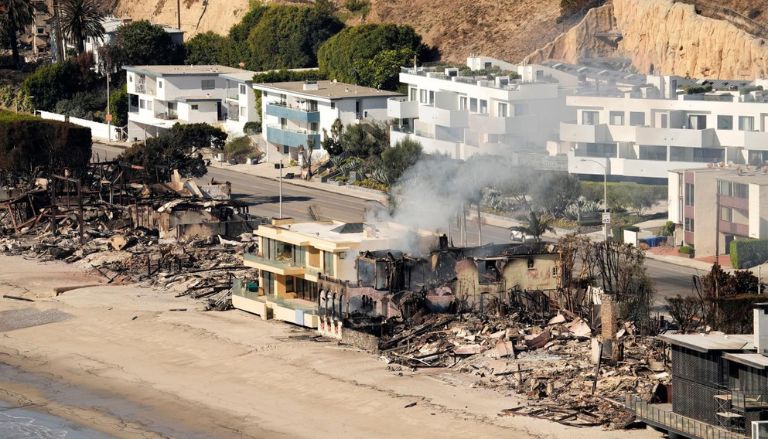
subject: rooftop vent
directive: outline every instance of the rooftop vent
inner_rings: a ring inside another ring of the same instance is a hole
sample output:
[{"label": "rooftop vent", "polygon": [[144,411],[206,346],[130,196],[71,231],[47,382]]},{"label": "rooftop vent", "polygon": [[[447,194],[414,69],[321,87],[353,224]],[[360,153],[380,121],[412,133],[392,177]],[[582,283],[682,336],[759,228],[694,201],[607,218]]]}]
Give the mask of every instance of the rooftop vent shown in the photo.
[{"label": "rooftop vent", "polygon": [[318,82],[314,81],[305,81],[303,85],[303,90],[306,91],[315,91],[319,90]]}]

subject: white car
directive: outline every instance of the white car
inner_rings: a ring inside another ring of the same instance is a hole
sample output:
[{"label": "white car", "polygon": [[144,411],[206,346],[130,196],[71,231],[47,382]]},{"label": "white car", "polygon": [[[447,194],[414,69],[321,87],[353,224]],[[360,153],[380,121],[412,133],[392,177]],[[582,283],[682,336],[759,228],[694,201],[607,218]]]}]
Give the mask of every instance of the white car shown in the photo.
[{"label": "white car", "polygon": [[532,236],[525,233],[521,231],[513,230],[510,234],[510,238],[511,242],[516,242],[523,243],[533,241],[536,239]]}]

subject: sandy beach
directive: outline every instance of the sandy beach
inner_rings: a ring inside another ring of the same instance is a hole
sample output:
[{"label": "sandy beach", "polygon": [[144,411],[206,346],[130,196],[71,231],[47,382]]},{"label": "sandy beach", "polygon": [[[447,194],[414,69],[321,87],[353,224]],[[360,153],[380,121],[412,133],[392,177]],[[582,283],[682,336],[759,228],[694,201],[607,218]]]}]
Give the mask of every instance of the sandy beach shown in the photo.
[{"label": "sandy beach", "polygon": [[29,406],[118,438],[277,438],[482,437],[551,438],[577,437],[634,439],[662,437],[652,430],[610,431],[571,428],[550,422],[524,417],[499,416],[500,411],[523,404],[518,398],[485,388],[473,388],[471,376],[444,370],[391,370],[376,356],[328,341],[314,341],[310,331],[279,322],[267,321],[240,311],[204,312],[196,301],[173,297],[172,293],[131,286],[94,286],[70,290],[56,297],[53,288],[97,284],[99,280],[62,263],[40,263],[17,257],[0,257],[0,293],[30,298],[35,302],[0,298],[0,400],[15,406]]}]

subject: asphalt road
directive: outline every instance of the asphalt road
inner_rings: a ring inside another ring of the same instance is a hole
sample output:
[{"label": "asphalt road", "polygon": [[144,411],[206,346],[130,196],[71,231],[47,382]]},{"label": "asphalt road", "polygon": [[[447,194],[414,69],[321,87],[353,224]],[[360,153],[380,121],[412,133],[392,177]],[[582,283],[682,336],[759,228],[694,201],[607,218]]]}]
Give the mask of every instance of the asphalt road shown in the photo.
[{"label": "asphalt road", "polygon": [[[283,216],[303,220],[310,220],[309,208],[312,207],[320,216],[345,222],[359,222],[364,221],[368,212],[382,207],[379,203],[336,193],[284,183],[283,188]],[[268,217],[277,217],[279,213],[279,182],[272,179],[254,176],[226,169],[210,168],[204,180],[230,181],[234,198],[247,202],[251,214]],[[656,301],[656,305],[663,305],[667,297],[696,294],[692,291],[692,276],[697,270],[646,259],[646,266],[658,292]],[[505,228],[483,225],[483,244],[509,242],[509,231]],[[108,160],[117,156],[122,150],[116,147],[100,144],[93,144],[93,153],[103,160]],[[478,236],[476,223],[468,221],[467,245],[476,245]]]}]

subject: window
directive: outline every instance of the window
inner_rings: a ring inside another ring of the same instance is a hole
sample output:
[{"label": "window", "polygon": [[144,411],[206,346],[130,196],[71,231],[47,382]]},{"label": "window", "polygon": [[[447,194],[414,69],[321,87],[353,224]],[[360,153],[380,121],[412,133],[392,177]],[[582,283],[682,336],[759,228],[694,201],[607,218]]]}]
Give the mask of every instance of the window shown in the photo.
[{"label": "window", "polygon": [[706,121],[706,116],[702,115],[688,115],[688,119],[687,124],[689,129],[698,130],[702,130],[707,128]]},{"label": "window", "polygon": [[211,79],[201,80],[201,89],[204,90],[211,90],[215,89],[215,80]]},{"label": "window", "polygon": [[739,130],[742,131],[754,131],[754,117],[748,116],[740,116],[738,120],[739,122]]},{"label": "window", "polygon": [[421,89],[419,91],[419,102],[423,104],[426,104],[428,99],[427,90]]},{"label": "window", "polygon": [[433,91],[429,91],[429,104],[432,105],[434,104],[435,98],[435,92]]},{"label": "window", "polygon": [[143,99],[140,99],[139,102],[139,108],[142,109],[147,109],[147,104],[146,106],[147,101]]},{"label": "window", "polygon": [[336,104],[335,102],[331,102],[330,107],[332,108],[330,109],[334,109],[336,108]]},{"label": "window", "polygon": [[477,113],[478,109],[478,100],[475,98],[470,98],[470,112],[475,113]]},{"label": "window", "polygon": [[306,248],[299,246],[294,246],[293,259],[293,265],[296,266],[302,267],[306,265]]},{"label": "window", "polygon": [[727,207],[721,207],[720,217],[721,221],[732,222],[733,218],[733,212],[731,208]]},{"label": "window", "polygon": [[329,276],[334,276],[333,253],[327,251],[323,251],[323,273]]},{"label": "window", "polygon": [[630,112],[630,126],[645,126],[645,113],[643,112]]},{"label": "window", "polygon": [[736,183],[735,185],[734,183],[734,197],[739,198],[748,199],[749,197],[749,185],[745,184]]},{"label": "window", "polygon": [[409,100],[412,101],[417,101],[418,97],[418,91],[416,88],[413,88],[409,89]]},{"label": "window", "polygon": [[687,232],[694,232],[694,220],[691,218],[685,218],[684,223],[684,230]]},{"label": "window", "polygon": [[717,129],[724,130],[732,130],[733,128],[733,116],[728,116],[721,115],[717,116]]},{"label": "window", "polygon": [[162,80],[158,80],[157,83],[158,89],[162,89],[163,87],[163,82]]},{"label": "window", "polygon": [[595,157],[604,158],[617,157],[617,144],[605,144],[589,143],[585,145],[578,148],[575,152],[577,157]]},{"label": "window", "polygon": [[127,75],[128,79],[128,82],[132,83],[133,81],[133,74],[129,74]]},{"label": "window", "polygon": [[768,151],[748,151],[748,163],[751,165],[761,166],[768,162]]},{"label": "window", "polygon": [[559,267],[557,266],[553,266],[551,270],[551,276],[554,277],[558,277],[559,275]]},{"label": "window", "polygon": [[694,204],[694,184],[690,183],[686,183],[685,186],[685,205],[688,206],[693,206]]},{"label": "window", "polygon": [[663,161],[667,160],[667,146],[651,145],[639,145],[639,159],[642,160]]},{"label": "window", "polygon": [[459,99],[459,109],[465,111],[467,110],[468,106],[467,97],[465,96],[460,96]]},{"label": "window", "polygon": [[318,102],[314,100],[308,100],[307,103],[308,111],[313,112],[317,112],[318,110]]},{"label": "window", "polygon": [[498,112],[498,117],[502,117],[504,118],[508,117],[508,104],[506,103],[500,103],[502,102],[498,103],[498,109],[497,114]]},{"label": "window", "polygon": [[191,107],[192,110],[197,110],[199,109],[199,105],[197,104],[192,104]]},{"label": "window", "polygon": [[719,180],[718,183],[718,194],[730,197],[733,196],[733,183],[729,181],[725,181]]},{"label": "window", "polygon": [[287,118],[280,118],[280,125],[282,129],[286,128],[287,124]]},{"label": "window", "polygon": [[624,125],[624,112],[611,111],[609,116],[610,120],[610,125],[619,126]]},{"label": "window", "polygon": [[264,295],[268,296],[273,294],[274,290],[274,274],[266,271],[262,271],[263,281],[262,283],[263,287]]},{"label": "window", "polygon": [[317,132],[319,128],[318,122],[311,122],[309,126],[311,132]]},{"label": "window", "polygon": [[599,124],[599,112],[595,111],[582,111],[582,125],[595,125]]},{"label": "window", "polygon": [[692,162],[705,163],[712,163],[724,161],[724,149],[708,148],[703,148],[681,147],[672,146],[670,149],[670,161]]},{"label": "window", "polygon": [[246,93],[246,86],[244,84],[240,84],[239,87],[239,94],[241,95],[245,95]]},{"label": "window", "polygon": [[487,114],[488,112],[488,101],[483,99],[482,98],[479,102],[480,106],[479,107],[479,113],[482,114]]},{"label": "window", "polygon": [[240,116],[245,117],[246,113],[246,108],[247,107],[241,106],[239,112]]}]

